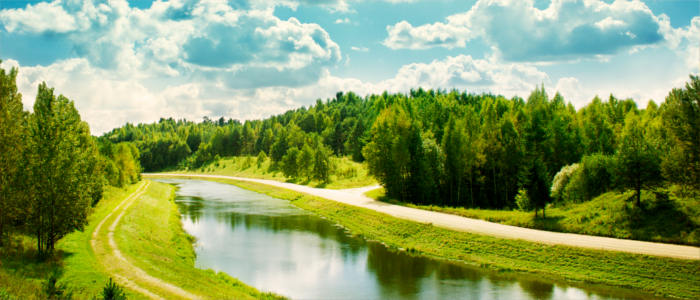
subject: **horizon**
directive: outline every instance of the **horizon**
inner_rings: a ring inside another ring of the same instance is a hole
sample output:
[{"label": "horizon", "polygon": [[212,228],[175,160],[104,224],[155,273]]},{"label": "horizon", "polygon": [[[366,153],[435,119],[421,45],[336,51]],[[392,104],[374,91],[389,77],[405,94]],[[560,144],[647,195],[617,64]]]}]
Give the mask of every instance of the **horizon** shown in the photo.
[{"label": "horizon", "polygon": [[152,123],[162,119],[201,121],[204,117],[243,120],[262,119],[335,97],[336,92],[355,92],[359,97],[385,92],[407,94],[410,89],[441,90],[525,97],[541,83],[552,97],[557,92],[579,109],[597,96],[604,100],[611,94],[620,99],[634,99],[639,107],[645,107],[650,99],[660,104],[671,89],[683,86],[690,75],[700,72],[700,1],[600,1],[594,0],[514,1],[369,1],[335,0],[315,4],[308,1],[118,1],[86,1],[80,6],[64,0],[48,1],[0,1],[0,56],[2,68],[19,67],[18,82],[25,109],[31,109],[38,84],[43,81],[73,101],[96,137],[126,124]]}]

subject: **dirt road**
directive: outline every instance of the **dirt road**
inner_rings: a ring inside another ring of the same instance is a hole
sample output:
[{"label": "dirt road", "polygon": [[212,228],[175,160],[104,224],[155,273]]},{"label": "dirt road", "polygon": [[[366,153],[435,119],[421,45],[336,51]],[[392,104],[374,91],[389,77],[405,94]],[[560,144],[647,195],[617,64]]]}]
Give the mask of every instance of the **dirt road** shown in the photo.
[{"label": "dirt road", "polygon": [[253,182],[274,186],[296,191],[351,205],[365,208],[388,214],[395,217],[423,223],[430,223],[436,226],[453,230],[512,239],[518,239],[541,243],[562,245],[594,249],[624,252],[694,260],[700,260],[700,248],[696,247],[594,236],[577,234],[553,232],[526,228],[506,225],[448,214],[412,208],[379,202],[365,196],[361,193],[372,189],[372,187],[341,190],[322,189],[271,180],[215,175],[196,175],[161,173],[142,175],[147,176],[190,177],[229,179]]}]

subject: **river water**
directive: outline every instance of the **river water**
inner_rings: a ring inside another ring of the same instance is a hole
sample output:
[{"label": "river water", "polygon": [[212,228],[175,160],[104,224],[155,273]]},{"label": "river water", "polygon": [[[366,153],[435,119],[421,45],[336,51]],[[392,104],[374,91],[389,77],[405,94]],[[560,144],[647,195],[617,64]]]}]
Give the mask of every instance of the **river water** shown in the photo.
[{"label": "river water", "polygon": [[183,228],[196,238],[196,267],[222,271],[260,290],[272,292],[296,299],[632,299],[645,297],[629,291],[603,289],[592,287],[573,287],[528,276],[504,276],[472,266],[414,255],[390,249],[381,244],[353,236],[331,222],[291,205],[288,201],[274,198],[230,185],[207,181],[180,179],[158,180],[179,186],[176,201],[181,211]]}]

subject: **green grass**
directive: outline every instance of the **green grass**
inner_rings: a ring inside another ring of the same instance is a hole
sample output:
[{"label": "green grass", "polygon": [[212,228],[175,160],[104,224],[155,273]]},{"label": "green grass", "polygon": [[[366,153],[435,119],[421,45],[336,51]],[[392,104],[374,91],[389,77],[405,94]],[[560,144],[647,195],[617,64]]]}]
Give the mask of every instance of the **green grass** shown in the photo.
[{"label": "green grass", "polygon": [[194,267],[196,255],[192,246],[193,238],[184,232],[181,226],[180,215],[174,200],[174,187],[170,185],[156,182],[152,182],[145,194],[136,202],[129,209],[115,231],[115,238],[120,249],[130,262],[144,270],[150,275],[156,277],[199,295],[205,295],[213,299],[279,299],[283,297],[268,293],[263,293],[222,272],[198,269]]},{"label": "green grass", "polygon": [[13,244],[2,248],[0,258],[0,295],[4,292],[18,299],[45,299],[46,295],[42,291],[46,280],[53,271],[57,269],[62,275],[57,283],[73,294],[75,299],[90,299],[100,294],[104,285],[109,278],[93,253],[90,244],[91,234],[98,222],[126,197],[136,190],[137,184],[122,189],[110,187],[106,187],[102,199],[93,210],[92,214],[88,218],[88,224],[83,231],[77,231],[67,235],[57,243],[54,256],[43,262],[36,260],[36,241],[33,237],[20,235],[12,236]]},{"label": "green grass", "polygon": [[294,205],[313,212],[345,227],[355,234],[363,236],[367,239],[380,241],[393,248],[400,248],[413,253],[444,259],[453,260],[497,271],[502,274],[529,274],[557,281],[561,280],[573,285],[583,285],[597,287],[620,288],[649,295],[693,299],[700,295],[700,264],[692,261],[615,252],[602,251],[561,246],[540,244],[518,240],[504,239],[449,230],[396,218],[370,210],[356,207],[288,190],[255,183],[229,180],[213,180],[235,185],[279,198],[291,200]]},{"label": "green grass", "polygon": [[222,158],[217,161],[208,164],[196,170],[184,170],[176,171],[173,173],[196,174],[210,174],[275,180],[285,182],[289,182],[323,188],[338,189],[353,188],[378,184],[376,180],[368,174],[368,170],[366,164],[354,162],[348,157],[331,157],[334,167],[331,171],[330,182],[324,183],[313,180],[295,179],[288,178],[284,176],[279,168],[275,168],[269,158],[259,165],[257,163],[257,157],[251,156],[242,156],[238,157],[230,157]]},{"label": "green grass", "polygon": [[381,188],[364,193],[369,197],[378,200],[411,207],[447,213],[510,225],[551,231],[575,233],[629,239],[695,245],[700,245],[700,199],[689,197],[679,197],[673,192],[668,199],[657,199],[653,193],[644,191],[642,195],[642,208],[637,208],[632,201],[626,201],[634,195],[632,191],[622,193],[610,192],[583,203],[574,203],[545,209],[547,218],[535,218],[534,213],[515,210],[502,210],[474,209],[458,207],[446,207],[431,205],[417,205],[399,202],[385,197],[384,190]]},{"label": "green grass", "polygon": [[[182,230],[177,207],[173,201],[174,191],[173,186],[153,182],[143,197],[132,205],[115,232],[115,238],[124,255],[134,264],[147,271],[150,275],[182,287],[189,291],[219,299],[276,299],[280,296],[260,292],[223,273],[194,268],[195,254],[192,245],[192,238]],[[71,233],[59,241],[55,255],[46,261],[41,262],[36,259],[35,238],[21,235],[13,235],[11,245],[0,248],[0,299],[46,299],[43,288],[47,278],[55,269],[61,273],[58,283],[68,291],[72,292],[75,299],[92,299],[100,295],[103,287],[110,277],[92,250],[90,243],[91,235],[96,225],[124,199],[133,193],[141,184],[136,184],[123,189],[107,187],[102,199],[89,217],[89,222],[84,231]],[[128,299],[140,299],[144,297],[127,290]],[[106,242],[106,231],[104,226],[99,237]]]}]

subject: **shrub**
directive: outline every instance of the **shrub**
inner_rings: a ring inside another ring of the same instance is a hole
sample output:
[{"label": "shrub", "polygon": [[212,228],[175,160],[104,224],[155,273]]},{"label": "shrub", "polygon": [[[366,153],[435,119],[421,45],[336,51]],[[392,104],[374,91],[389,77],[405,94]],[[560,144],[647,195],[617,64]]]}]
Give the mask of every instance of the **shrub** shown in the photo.
[{"label": "shrub", "polygon": [[554,199],[555,202],[566,202],[570,200],[570,195],[567,193],[565,193],[566,189],[571,179],[575,174],[579,168],[581,164],[571,164],[563,167],[554,177],[551,188],[550,192],[550,196]]},{"label": "shrub", "polygon": [[114,282],[113,283],[112,278],[111,277],[103,289],[102,294],[102,298],[105,300],[125,300],[127,299],[125,293],[122,288]]}]

